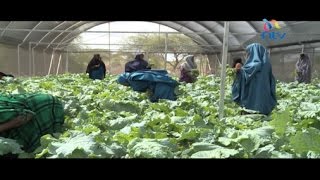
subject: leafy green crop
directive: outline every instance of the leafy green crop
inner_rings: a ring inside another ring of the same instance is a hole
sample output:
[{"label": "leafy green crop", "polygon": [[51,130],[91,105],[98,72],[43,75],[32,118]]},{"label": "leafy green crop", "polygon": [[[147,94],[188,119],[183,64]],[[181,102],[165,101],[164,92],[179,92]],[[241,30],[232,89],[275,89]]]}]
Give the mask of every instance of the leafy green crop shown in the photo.
[{"label": "leafy green crop", "polygon": [[134,92],[130,88],[116,83],[116,76],[109,75],[103,80],[92,80],[83,74],[68,74],[53,76],[13,79],[5,79],[0,81],[0,93],[6,94],[13,93],[38,92],[48,93],[59,97],[65,105],[65,130],[62,134],[44,135],[41,139],[41,146],[32,153],[26,154],[14,140],[4,138],[0,138],[0,156],[10,153],[17,154],[22,158],[28,157],[37,158],[302,158],[320,158],[320,152],[320,95],[319,85],[316,80],[313,84],[282,83],[278,81],[277,88],[278,105],[269,117],[262,115],[240,115],[242,109],[231,101],[231,85],[234,72],[228,71],[224,112],[225,116],[222,120],[218,120],[218,110],[220,87],[220,78],[213,76],[199,77],[197,82],[193,84],[181,84],[178,89],[179,97],[178,101],[161,100],[157,103],[151,103],[145,93]]}]

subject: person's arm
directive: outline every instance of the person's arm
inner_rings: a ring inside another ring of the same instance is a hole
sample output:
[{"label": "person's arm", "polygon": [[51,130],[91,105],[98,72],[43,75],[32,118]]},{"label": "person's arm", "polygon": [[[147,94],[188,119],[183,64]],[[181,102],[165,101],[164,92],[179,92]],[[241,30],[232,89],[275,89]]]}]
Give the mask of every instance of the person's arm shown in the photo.
[{"label": "person's arm", "polygon": [[299,60],[296,62],[296,71],[298,74],[301,73],[300,63]]},{"label": "person's arm", "polygon": [[87,68],[86,73],[90,73],[91,69],[93,69],[95,67],[99,67],[99,63],[98,65],[95,61],[91,60],[88,65]]},{"label": "person's arm", "polygon": [[191,77],[192,75],[192,71],[191,70],[187,70],[184,68],[183,67],[183,71],[187,76]]},{"label": "person's arm", "polygon": [[302,75],[306,76],[308,73],[310,69],[310,66],[311,64],[309,59],[304,61],[306,62],[302,65],[304,66],[301,66],[300,71],[302,74]]},{"label": "person's arm", "polygon": [[104,78],[106,75],[106,68],[105,64],[101,59],[101,63],[104,69]]},{"label": "person's arm", "polygon": [[146,61],[147,65],[146,64],[146,69],[152,69],[153,64],[151,64]]},{"label": "person's arm", "polygon": [[91,60],[88,64],[86,71],[86,73],[89,73],[90,72],[91,64]]},{"label": "person's arm", "polygon": [[33,118],[32,114],[25,114],[27,115],[22,115],[18,116],[15,118],[7,122],[0,124],[0,133],[3,132],[4,132],[11,129],[19,127],[23,125],[29,121]]},{"label": "person's arm", "polygon": [[149,67],[149,63],[145,60],[142,60],[142,62],[144,69],[151,69],[151,67]]},{"label": "person's arm", "polygon": [[245,84],[249,83],[252,78],[252,77],[256,77],[254,75],[258,72],[260,72],[262,67],[262,64],[261,60],[258,59],[254,59],[253,61],[247,64],[246,64],[240,68],[241,72],[244,73],[245,83]]}]

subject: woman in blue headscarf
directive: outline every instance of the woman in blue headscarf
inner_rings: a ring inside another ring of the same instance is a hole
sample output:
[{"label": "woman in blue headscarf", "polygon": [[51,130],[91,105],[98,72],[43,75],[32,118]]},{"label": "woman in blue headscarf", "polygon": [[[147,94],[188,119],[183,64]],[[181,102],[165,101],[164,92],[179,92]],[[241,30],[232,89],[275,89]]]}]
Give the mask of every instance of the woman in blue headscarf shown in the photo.
[{"label": "woman in blue headscarf", "polygon": [[270,62],[268,53],[265,47],[257,43],[249,44],[246,49],[247,53],[247,60],[245,64],[240,68],[236,68],[237,73],[236,78],[232,86],[232,96],[233,100],[241,106],[247,109],[256,111],[262,114],[268,115],[277,104],[276,97],[276,82],[274,77],[272,73],[272,68]]},{"label": "woman in blue headscarf", "polygon": [[176,100],[177,98],[175,93],[175,89],[178,85],[178,82],[171,78],[166,70],[138,70],[140,71],[130,72],[132,73],[126,72],[122,74],[118,77],[118,83],[123,85],[126,86],[130,86],[134,91],[141,92],[147,92],[147,90],[150,94],[149,97],[151,102],[156,102],[160,99]]}]

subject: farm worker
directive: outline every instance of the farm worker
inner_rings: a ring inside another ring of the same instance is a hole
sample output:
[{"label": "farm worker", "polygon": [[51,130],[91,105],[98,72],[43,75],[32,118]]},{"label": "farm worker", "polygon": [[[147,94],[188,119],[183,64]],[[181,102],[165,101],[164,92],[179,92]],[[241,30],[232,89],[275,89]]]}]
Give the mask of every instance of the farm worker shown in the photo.
[{"label": "farm worker", "polygon": [[10,74],[6,74],[2,72],[0,72],[0,79],[2,79],[4,77],[10,77],[14,78],[14,76]]},{"label": "farm worker", "polygon": [[190,55],[186,57],[185,62],[181,64],[180,69],[180,76],[179,81],[181,82],[192,83],[196,81],[197,79],[198,74],[199,76],[199,71],[197,69],[197,65],[194,60],[194,56],[192,55]]},{"label": "farm worker", "polygon": [[40,144],[40,137],[46,134],[50,134],[61,131],[64,120],[64,109],[62,103],[55,97],[51,95],[47,94],[18,94],[6,95],[0,94],[0,136],[2,137],[14,139],[20,144],[22,145],[22,149],[27,152],[31,152],[35,150]]},{"label": "farm worker", "polygon": [[149,97],[151,102],[156,102],[160,99],[176,100],[177,99],[174,91],[178,84],[178,82],[174,80],[169,76],[167,71],[165,70],[138,70],[140,71],[131,72],[133,73],[126,72],[120,75],[118,79],[118,83],[119,83],[126,86],[130,86],[134,91],[141,92],[149,92],[150,97]]},{"label": "farm worker", "polygon": [[240,58],[235,58],[233,61],[233,63],[232,68],[239,69],[243,66],[242,59]]},{"label": "farm worker", "polygon": [[246,49],[247,53],[247,60],[243,66],[237,70],[236,77],[232,86],[232,96],[233,100],[241,106],[247,109],[257,111],[262,114],[268,115],[277,104],[276,97],[276,82],[274,77],[272,73],[272,69],[269,58],[266,48],[261,45],[262,44],[255,43],[248,45]]},{"label": "farm worker", "polygon": [[126,63],[125,66],[125,72],[130,72],[128,73],[134,72],[140,70],[152,69],[151,68],[149,64],[145,59],[144,61],[144,54],[137,54],[135,57],[135,59]]},{"label": "farm worker", "polygon": [[106,67],[100,56],[100,54],[95,54],[91,61],[89,63],[87,67],[86,73],[89,73],[89,78],[94,79],[99,79],[101,80],[105,78],[106,72]]},{"label": "farm worker", "polygon": [[296,64],[296,75],[297,73],[296,80],[300,83],[310,83],[311,81],[311,63],[308,56],[305,54],[301,54],[299,59]]}]

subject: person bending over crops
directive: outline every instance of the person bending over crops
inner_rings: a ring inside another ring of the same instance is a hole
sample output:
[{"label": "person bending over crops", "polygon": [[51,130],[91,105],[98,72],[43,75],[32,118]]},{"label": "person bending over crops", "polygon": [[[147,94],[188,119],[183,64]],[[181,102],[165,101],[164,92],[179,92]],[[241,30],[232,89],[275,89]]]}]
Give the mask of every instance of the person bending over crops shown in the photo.
[{"label": "person bending over crops", "polygon": [[125,72],[129,72],[129,73],[141,70],[151,69],[150,65],[149,64],[145,59],[144,61],[144,56],[143,54],[140,54],[136,55],[135,59],[126,63],[125,66]]},{"label": "person bending over crops", "polygon": [[268,115],[277,104],[276,97],[276,82],[274,77],[272,73],[272,69],[269,58],[267,50],[262,45],[257,43],[249,44],[246,49],[247,53],[247,60],[243,66],[236,71],[238,72],[232,86],[232,96],[233,100],[241,106],[247,109],[257,111],[262,114]]},{"label": "person bending over crops", "polygon": [[40,144],[40,137],[46,134],[50,134],[62,131],[62,126],[64,122],[64,111],[62,103],[55,97],[51,95],[47,94],[24,94],[2,95],[0,93],[0,136],[2,137],[14,139],[20,144],[22,145],[22,149],[27,152],[31,152],[35,150]]},{"label": "person bending over crops", "polygon": [[156,102],[160,99],[163,99],[176,100],[175,90],[176,86],[177,88],[178,82],[174,80],[169,76],[167,71],[165,70],[138,70],[140,71],[131,72],[133,73],[126,72],[120,75],[118,79],[118,83],[119,83],[126,86],[130,86],[134,91],[143,92],[148,92],[150,96],[150,98],[149,96],[151,102]]},{"label": "person bending over crops", "polygon": [[4,77],[10,77],[14,78],[14,76],[10,74],[6,74],[2,72],[0,72],[0,79],[2,79]]},{"label": "person bending over crops", "polygon": [[89,78],[94,79],[99,79],[101,80],[105,78],[106,72],[106,67],[100,56],[100,54],[95,54],[91,61],[89,63],[87,67],[86,73],[89,73]]},{"label": "person bending over crops", "polygon": [[196,81],[199,74],[199,71],[197,70],[197,66],[194,60],[194,56],[192,55],[188,56],[187,56],[184,63],[181,64],[180,69],[180,76],[179,81],[181,82],[192,83]]},{"label": "person bending over crops", "polygon": [[305,54],[301,54],[299,59],[296,64],[296,75],[297,73],[296,80],[300,83],[310,83],[311,81],[311,63],[308,56]]}]

